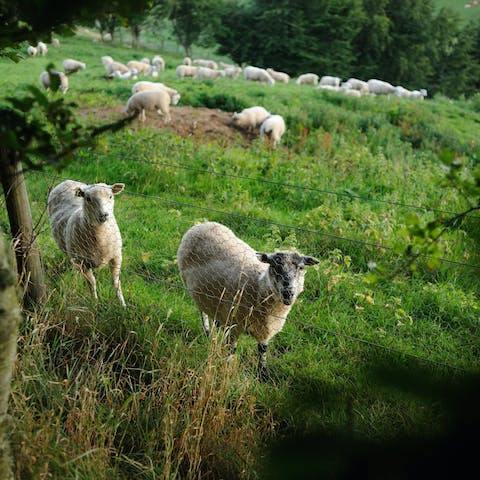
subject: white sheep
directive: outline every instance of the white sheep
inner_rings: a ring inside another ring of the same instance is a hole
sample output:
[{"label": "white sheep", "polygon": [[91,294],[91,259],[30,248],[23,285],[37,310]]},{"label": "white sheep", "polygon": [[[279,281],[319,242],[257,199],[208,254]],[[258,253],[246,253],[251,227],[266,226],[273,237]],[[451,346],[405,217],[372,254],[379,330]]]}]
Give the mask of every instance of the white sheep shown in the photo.
[{"label": "white sheep", "polygon": [[422,89],[418,90],[414,90],[410,92],[411,94],[411,98],[422,100],[424,100],[424,99],[428,94],[426,89]]},{"label": "white sheep", "polygon": [[370,94],[379,95],[387,95],[394,94],[396,90],[394,86],[389,83],[385,81],[375,79],[371,79],[367,81],[368,86],[368,90]]},{"label": "white sheep", "polygon": [[171,105],[177,105],[180,99],[180,95],[178,91],[167,86],[162,83],[157,82],[141,81],[137,81],[132,87],[132,95],[141,91],[162,90],[166,91],[170,95],[171,99]]},{"label": "white sheep", "polygon": [[114,196],[120,193],[124,187],[124,183],[116,183],[112,185],[101,183],[89,185],[71,180],[66,180],[55,187],[50,193],[48,199],[48,213],[53,236],[59,248],[68,255],[73,265],[78,269],[88,282],[92,290],[93,295],[97,300],[96,281],[92,269],[101,268],[109,264],[111,273],[112,283],[119,301],[125,307],[125,301],[123,296],[119,277],[122,263],[122,238],[114,214]]},{"label": "white sheep", "polygon": [[48,50],[48,49],[47,45],[43,42],[39,41],[37,45],[37,50],[40,55],[44,56],[47,54]]},{"label": "white sheep", "polygon": [[192,65],[192,61],[190,57],[189,58],[188,56],[183,59],[183,65],[191,66]]},{"label": "white sheep", "polygon": [[68,75],[75,73],[86,68],[86,64],[82,62],[70,58],[63,60],[62,66],[64,70],[64,72]]},{"label": "white sheep", "polygon": [[339,88],[341,80],[339,77],[329,76],[322,76],[320,79],[320,85],[327,85],[335,87]]},{"label": "white sheep", "polygon": [[104,66],[106,68],[108,64],[113,63],[114,61],[114,59],[110,56],[102,56],[101,59],[102,63]]},{"label": "white sheep", "polygon": [[317,74],[311,73],[306,73],[301,75],[297,78],[296,83],[298,85],[308,84],[317,85],[319,81],[319,77]]},{"label": "white sheep", "polygon": [[38,53],[38,49],[36,47],[29,45],[27,49],[27,52],[29,56],[36,56]]},{"label": "white sheep", "polygon": [[215,61],[211,60],[199,59],[194,59],[192,63],[195,64],[205,67],[210,68],[215,70],[218,69],[218,65]]},{"label": "white sheep", "polygon": [[56,48],[60,47],[60,42],[58,38],[52,38],[51,43],[52,46]]},{"label": "white sheep", "polygon": [[158,76],[158,68],[157,66],[153,66],[140,61],[139,61],[132,60],[127,63],[128,68],[137,70],[138,72],[148,76]]},{"label": "white sheep", "polygon": [[368,83],[366,82],[352,77],[347,80],[347,81],[351,86],[352,89],[357,90],[364,94],[368,93]]},{"label": "white sheep", "polygon": [[266,118],[270,117],[271,113],[263,107],[259,106],[253,106],[243,110],[239,113],[235,112],[232,116],[232,120],[233,124],[243,129],[252,130],[259,127],[263,123]]},{"label": "white sheep", "polygon": [[122,74],[119,70],[115,70],[113,73],[113,77],[116,78],[124,80],[132,80],[130,79],[136,80],[138,77],[138,73],[136,69],[132,69],[127,72],[123,73]]},{"label": "white sheep", "polygon": [[219,62],[219,63],[222,68],[225,69],[234,68],[234,65],[232,64],[226,63],[222,61]]},{"label": "white sheep", "polygon": [[340,87],[335,86],[331,85],[324,85],[320,84],[315,87],[318,90],[338,91],[340,91]]},{"label": "white sheep", "polygon": [[289,83],[290,77],[287,73],[283,72],[277,71],[271,68],[267,68],[266,70],[274,80],[280,82],[285,83]]},{"label": "white sheep", "polygon": [[258,67],[252,66],[247,66],[244,70],[244,76],[245,80],[250,81],[257,81],[262,83],[266,83],[270,86],[275,86],[275,81],[266,70]]},{"label": "white sheep", "polygon": [[225,77],[236,79],[242,71],[242,68],[240,67],[230,66],[232,67],[226,67],[222,72],[222,76]]},{"label": "white sheep", "polygon": [[146,57],[143,57],[140,61],[149,65],[151,64],[150,59]]},{"label": "white sheep", "polygon": [[196,77],[197,78],[201,80],[210,80],[208,79],[214,80],[221,76],[223,71],[219,70],[213,69],[206,67],[198,67]]},{"label": "white sheep", "polygon": [[265,119],[260,128],[260,136],[263,140],[267,137],[271,139],[275,148],[280,142],[281,138],[285,132],[285,123],[283,117],[279,115],[271,115]]},{"label": "white sheep", "polygon": [[59,80],[60,84],[60,90],[64,95],[67,91],[69,86],[69,79],[65,73],[54,70],[50,70],[49,72],[47,71],[42,72],[39,78],[40,83],[47,91],[51,85],[51,76],[57,76]]},{"label": "white sheep", "polygon": [[395,92],[394,92],[396,96],[406,98],[410,98],[411,96],[411,91],[410,91],[402,86],[396,86],[395,88]]},{"label": "white sheep", "polygon": [[178,79],[182,79],[186,77],[195,77],[197,73],[197,68],[199,67],[194,66],[182,65],[178,65],[176,69],[176,74]]},{"label": "white sheep", "polygon": [[257,252],[225,226],[215,222],[206,222],[197,225],[188,230],[182,238],[177,255],[179,269],[182,281],[200,310],[205,333],[208,337],[210,333],[209,317],[218,325],[228,327],[228,340],[234,352],[239,335],[243,333],[249,334],[258,342],[259,370],[262,379],[267,380],[266,354],[268,342],[283,328],[287,316],[304,285],[305,267],[319,263],[317,259],[291,251],[281,251],[270,254]]},{"label": "white sheep", "polygon": [[132,95],[127,102],[125,113],[129,115],[134,114],[140,114],[140,118],[142,122],[145,122],[146,117],[145,112],[147,110],[151,111],[155,110],[160,115],[164,115],[164,123],[166,124],[170,122],[171,118],[169,110],[169,106],[172,100],[169,93],[162,89],[160,90],[153,90],[141,91]]},{"label": "white sheep", "polygon": [[157,55],[155,55],[152,60],[152,65],[158,67],[158,68],[160,71],[164,71],[165,69],[165,61],[161,56]]},{"label": "white sheep", "polygon": [[107,61],[103,62],[105,57],[102,57],[102,61],[104,65],[106,72],[107,77],[113,77],[116,71],[120,72],[122,74],[126,74],[124,73],[130,72],[131,69],[126,65],[120,62],[116,61]]}]

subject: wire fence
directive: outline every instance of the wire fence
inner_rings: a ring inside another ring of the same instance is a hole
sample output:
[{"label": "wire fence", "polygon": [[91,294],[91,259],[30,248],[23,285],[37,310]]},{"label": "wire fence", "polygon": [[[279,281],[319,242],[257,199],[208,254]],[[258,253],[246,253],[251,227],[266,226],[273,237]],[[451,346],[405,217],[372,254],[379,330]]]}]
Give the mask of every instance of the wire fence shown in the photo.
[{"label": "wire fence", "polygon": [[[173,207],[177,209],[198,211],[203,214],[218,215],[240,219],[244,222],[284,228],[293,231],[307,233],[339,242],[348,242],[371,248],[377,248],[394,251],[390,247],[383,245],[307,228],[299,227],[244,215],[238,213],[170,199],[160,195],[152,195],[129,191],[124,191],[127,195],[161,203],[168,207]],[[340,338],[379,350],[409,358],[427,364],[458,371],[467,371],[466,369],[419,354],[400,349],[390,345],[394,338],[395,332],[390,332],[392,337],[383,339],[385,343],[374,341],[347,333],[339,330],[323,327],[317,323],[305,321],[299,318],[301,314],[294,308],[290,316],[296,324],[307,330],[311,330],[329,336]],[[132,269],[128,266],[122,270],[123,274],[132,275],[150,282],[154,281],[161,282],[165,277],[148,273],[148,269],[143,271],[137,268]],[[440,258],[441,262],[449,266],[462,267],[472,269],[479,269],[479,265],[443,258]],[[57,175],[50,175],[43,172],[35,175],[42,175],[47,186],[46,191],[50,190],[55,185],[64,179]],[[46,208],[39,216],[36,227],[39,235],[47,234],[49,230],[46,220]],[[162,252],[156,256],[166,262],[175,262],[176,252]],[[190,293],[178,278],[171,286],[177,291],[183,295]],[[244,305],[241,301],[230,299],[230,308],[249,308],[253,313],[251,302]],[[210,295],[218,306],[226,300],[221,295]],[[290,188],[303,188],[305,187],[273,182],[272,185],[277,186],[281,185]],[[94,259],[84,255],[84,259],[87,263],[94,263]],[[470,335],[471,340],[478,340],[479,336],[475,332]],[[212,174],[207,169],[201,173]],[[410,345],[414,350],[416,345]],[[413,206],[420,209],[425,207]],[[157,164],[162,162],[152,162]],[[167,164],[171,166],[175,164]]]}]

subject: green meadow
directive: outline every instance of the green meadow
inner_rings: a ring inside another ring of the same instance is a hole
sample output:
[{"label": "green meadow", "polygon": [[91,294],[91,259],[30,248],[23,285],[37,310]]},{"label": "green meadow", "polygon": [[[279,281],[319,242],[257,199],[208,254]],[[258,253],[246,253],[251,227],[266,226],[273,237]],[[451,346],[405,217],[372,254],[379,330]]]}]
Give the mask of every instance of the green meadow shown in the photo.
[{"label": "green meadow", "polygon": [[[443,165],[454,158],[469,170],[479,163],[480,96],[454,101],[440,95],[423,101],[374,97],[353,98],[291,83],[268,86],[224,78],[205,82],[176,78],[175,69],[183,57],[153,50],[97,43],[84,35],[64,39],[43,58],[27,58],[18,64],[0,59],[2,99],[24,93],[51,61],[59,68],[64,57],[85,61],[87,69],[71,76],[66,100],[74,102],[87,125],[120,119],[134,80],[106,80],[100,58],[107,54],[122,62],[162,53],[167,65],[157,80],[180,91],[178,108],[199,106],[231,113],[256,104],[284,117],[288,128],[279,147],[274,150],[257,138],[250,141],[231,126],[231,136],[208,132],[208,125],[196,126],[204,135],[179,136],[172,127],[152,127],[152,112],[143,126],[136,120],[121,131],[101,137],[97,147],[77,150],[60,173],[50,168],[25,174],[48,284],[47,304],[26,316],[21,328],[11,402],[12,440],[17,478],[85,479],[260,478],[272,472],[271,446],[293,437],[326,432],[348,432],[352,437],[379,445],[401,437],[442,434],[449,426],[449,413],[441,388],[453,388],[469,374],[478,374],[480,346],[479,216],[475,214],[445,233],[440,242],[440,263],[427,256],[419,257],[416,273],[406,271],[374,284],[367,281],[372,262],[392,271],[410,240],[406,227],[416,220],[423,224],[438,216],[447,218],[468,208],[468,201],[445,181]],[[182,285],[175,256],[183,234],[197,222],[209,219],[222,222],[258,251],[292,248],[321,260],[307,272],[304,291],[295,304],[282,331],[271,342],[267,358],[272,380],[262,384],[255,376],[257,346],[252,338],[242,337],[236,357],[231,359],[220,331],[210,341],[204,338],[199,312]],[[54,243],[46,214],[46,200],[51,187],[68,178],[84,182],[125,183],[125,191],[115,198],[115,215],[123,236],[122,288],[128,308],[122,310],[111,287],[108,268],[96,273],[100,300],[94,301],[85,282]],[[8,220],[2,207],[0,221],[2,231],[8,237]]]}]

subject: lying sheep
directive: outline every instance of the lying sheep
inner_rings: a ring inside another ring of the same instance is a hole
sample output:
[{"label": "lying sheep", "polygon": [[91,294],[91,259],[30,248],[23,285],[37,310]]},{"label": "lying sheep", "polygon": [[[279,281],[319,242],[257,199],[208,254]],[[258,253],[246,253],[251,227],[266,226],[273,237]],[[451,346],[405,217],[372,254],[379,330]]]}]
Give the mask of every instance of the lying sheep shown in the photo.
[{"label": "lying sheep", "polygon": [[165,61],[161,56],[157,55],[155,55],[152,60],[152,65],[157,67],[160,71],[164,71],[165,69]]},{"label": "lying sheep", "polygon": [[188,230],[183,237],[177,254],[179,270],[183,283],[200,310],[205,334],[210,335],[209,317],[220,326],[228,327],[228,340],[234,352],[239,335],[243,333],[251,335],[258,342],[259,370],[262,379],[267,380],[266,354],[268,342],[283,328],[287,316],[304,285],[305,267],[319,263],[317,259],[291,251],[281,251],[270,254],[257,252],[239,238],[227,227],[215,222],[206,222],[197,225]]},{"label": "lying sheep", "polygon": [[285,123],[283,117],[279,115],[273,115],[268,117],[267,117],[261,125],[260,130],[260,136],[263,140],[267,137],[271,139],[275,148],[280,142],[281,138],[285,132]]},{"label": "lying sheep", "polygon": [[141,91],[148,91],[163,90],[167,92],[170,96],[172,105],[177,105],[180,99],[180,95],[178,91],[167,86],[162,83],[156,82],[140,81],[135,83],[132,87],[132,95]]},{"label": "lying sheep", "polygon": [[137,72],[142,73],[147,76],[154,76],[152,77],[158,76],[158,67],[150,65],[140,61],[141,62],[133,60],[132,60],[127,63],[128,68],[137,70]]},{"label": "lying sheep", "polygon": [[111,185],[100,183],[89,185],[71,180],[66,180],[55,187],[50,193],[48,200],[48,213],[53,236],[59,248],[68,255],[73,265],[78,269],[88,282],[92,290],[93,295],[97,300],[96,282],[93,272],[94,268],[101,268],[109,264],[111,273],[112,283],[119,301],[125,307],[125,303],[120,284],[120,274],[122,259],[122,238],[114,214],[114,196],[120,193],[124,187],[124,183],[118,183]]},{"label": "lying sheep", "polygon": [[275,81],[270,75],[267,71],[261,68],[252,66],[247,66],[244,71],[244,76],[245,80],[250,81],[257,81],[262,83],[266,83],[270,86],[275,86]]},{"label": "lying sheep", "polygon": [[115,70],[113,73],[113,78],[116,78],[124,80],[132,80],[130,79],[136,80],[138,77],[138,73],[136,69],[132,69],[127,72],[123,73],[122,74],[119,70]]},{"label": "lying sheep", "polygon": [[290,77],[287,73],[273,70],[274,69],[268,68],[266,70],[274,80],[280,82],[284,83],[288,83],[290,79]]},{"label": "lying sheep", "polygon": [[296,83],[297,85],[308,84],[317,85],[319,81],[319,77],[317,74],[311,73],[306,73],[301,75],[297,78]]},{"label": "lying sheep", "polygon": [[75,73],[86,68],[86,64],[82,62],[72,59],[68,58],[70,59],[65,59],[62,64],[65,73],[68,75]]},{"label": "lying sheep", "polygon": [[222,72],[222,76],[225,77],[236,79],[242,71],[242,68],[240,67],[236,67],[232,66],[230,67],[226,67]]},{"label": "lying sheep", "polygon": [[339,88],[341,80],[339,77],[329,76],[322,76],[320,79],[320,85],[327,85],[335,87]]},{"label": "lying sheep", "polygon": [[39,41],[37,45],[37,50],[40,55],[44,56],[48,53],[48,49],[47,45],[43,42]]},{"label": "lying sheep", "polygon": [[395,87],[389,83],[385,81],[375,79],[371,79],[367,81],[369,93],[376,95],[389,95],[395,93]]},{"label": "lying sheep", "polygon": [[47,91],[51,85],[51,76],[57,76],[59,80],[60,85],[59,90],[64,94],[66,93],[69,87],[69,79],[65,73],[54,70],[50,70],[49,72],[47,71],[42,72],[39,78],[40,83]]},{"label": "lying sheep", "polygon": [[182,79],[186,77],[195,77],[197,72],[198,67],[194,66],[183,65],[179,65],[176,69],[176,74],[178,79]]},{"label": "lying sheep", "polygon": [[196,77],[197,78],[201,80],[214,80],[221,76],[223,71],[219,70],[213,69],[206,67],[198,67]]},{"label": "lying sheep", "polygon": [[29,45],[27,49],[27,52],[29,56],[36,56],[38,54],[38,50],[37,48],[30,45]]},{"label": "lying sheep", "polygon": [[171,118],[169,110],[169,106],[171,102],[171,97],[164,89],[160,90],[141,91],[132,95],[127,102],[125,113],[129,115],[134,114],[140,114],[140,118],[142,122],[145,122],[146,117],[145,112],[147,110],[156,110],[159,115],[164,115],[164,123],[166,124],[170,122]]},{"label": "lying sheep", "polygon": [[259,127],[263,123],[266,118],[270,117],[271,114],[264,107],[258,106],[254,106],[245,109],[239,113],[235,112],[232,116],[232,121],[234,125],[243,129],[252,130]]}]

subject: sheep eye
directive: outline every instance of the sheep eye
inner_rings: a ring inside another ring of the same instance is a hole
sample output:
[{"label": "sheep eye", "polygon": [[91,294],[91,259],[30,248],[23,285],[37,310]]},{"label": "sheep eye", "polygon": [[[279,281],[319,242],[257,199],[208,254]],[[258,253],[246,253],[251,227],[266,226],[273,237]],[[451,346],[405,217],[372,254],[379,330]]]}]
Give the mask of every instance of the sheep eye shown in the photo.
[{"label": "sheep eye", "polygon": [[112,199],[113,197],[114,196],[110,194],[109,197],[109,199]]},{"label": "sheep eye", "polygon": [[91,202],[91,197],[90,196],[86,196],[85,198],[87,202]]}]

